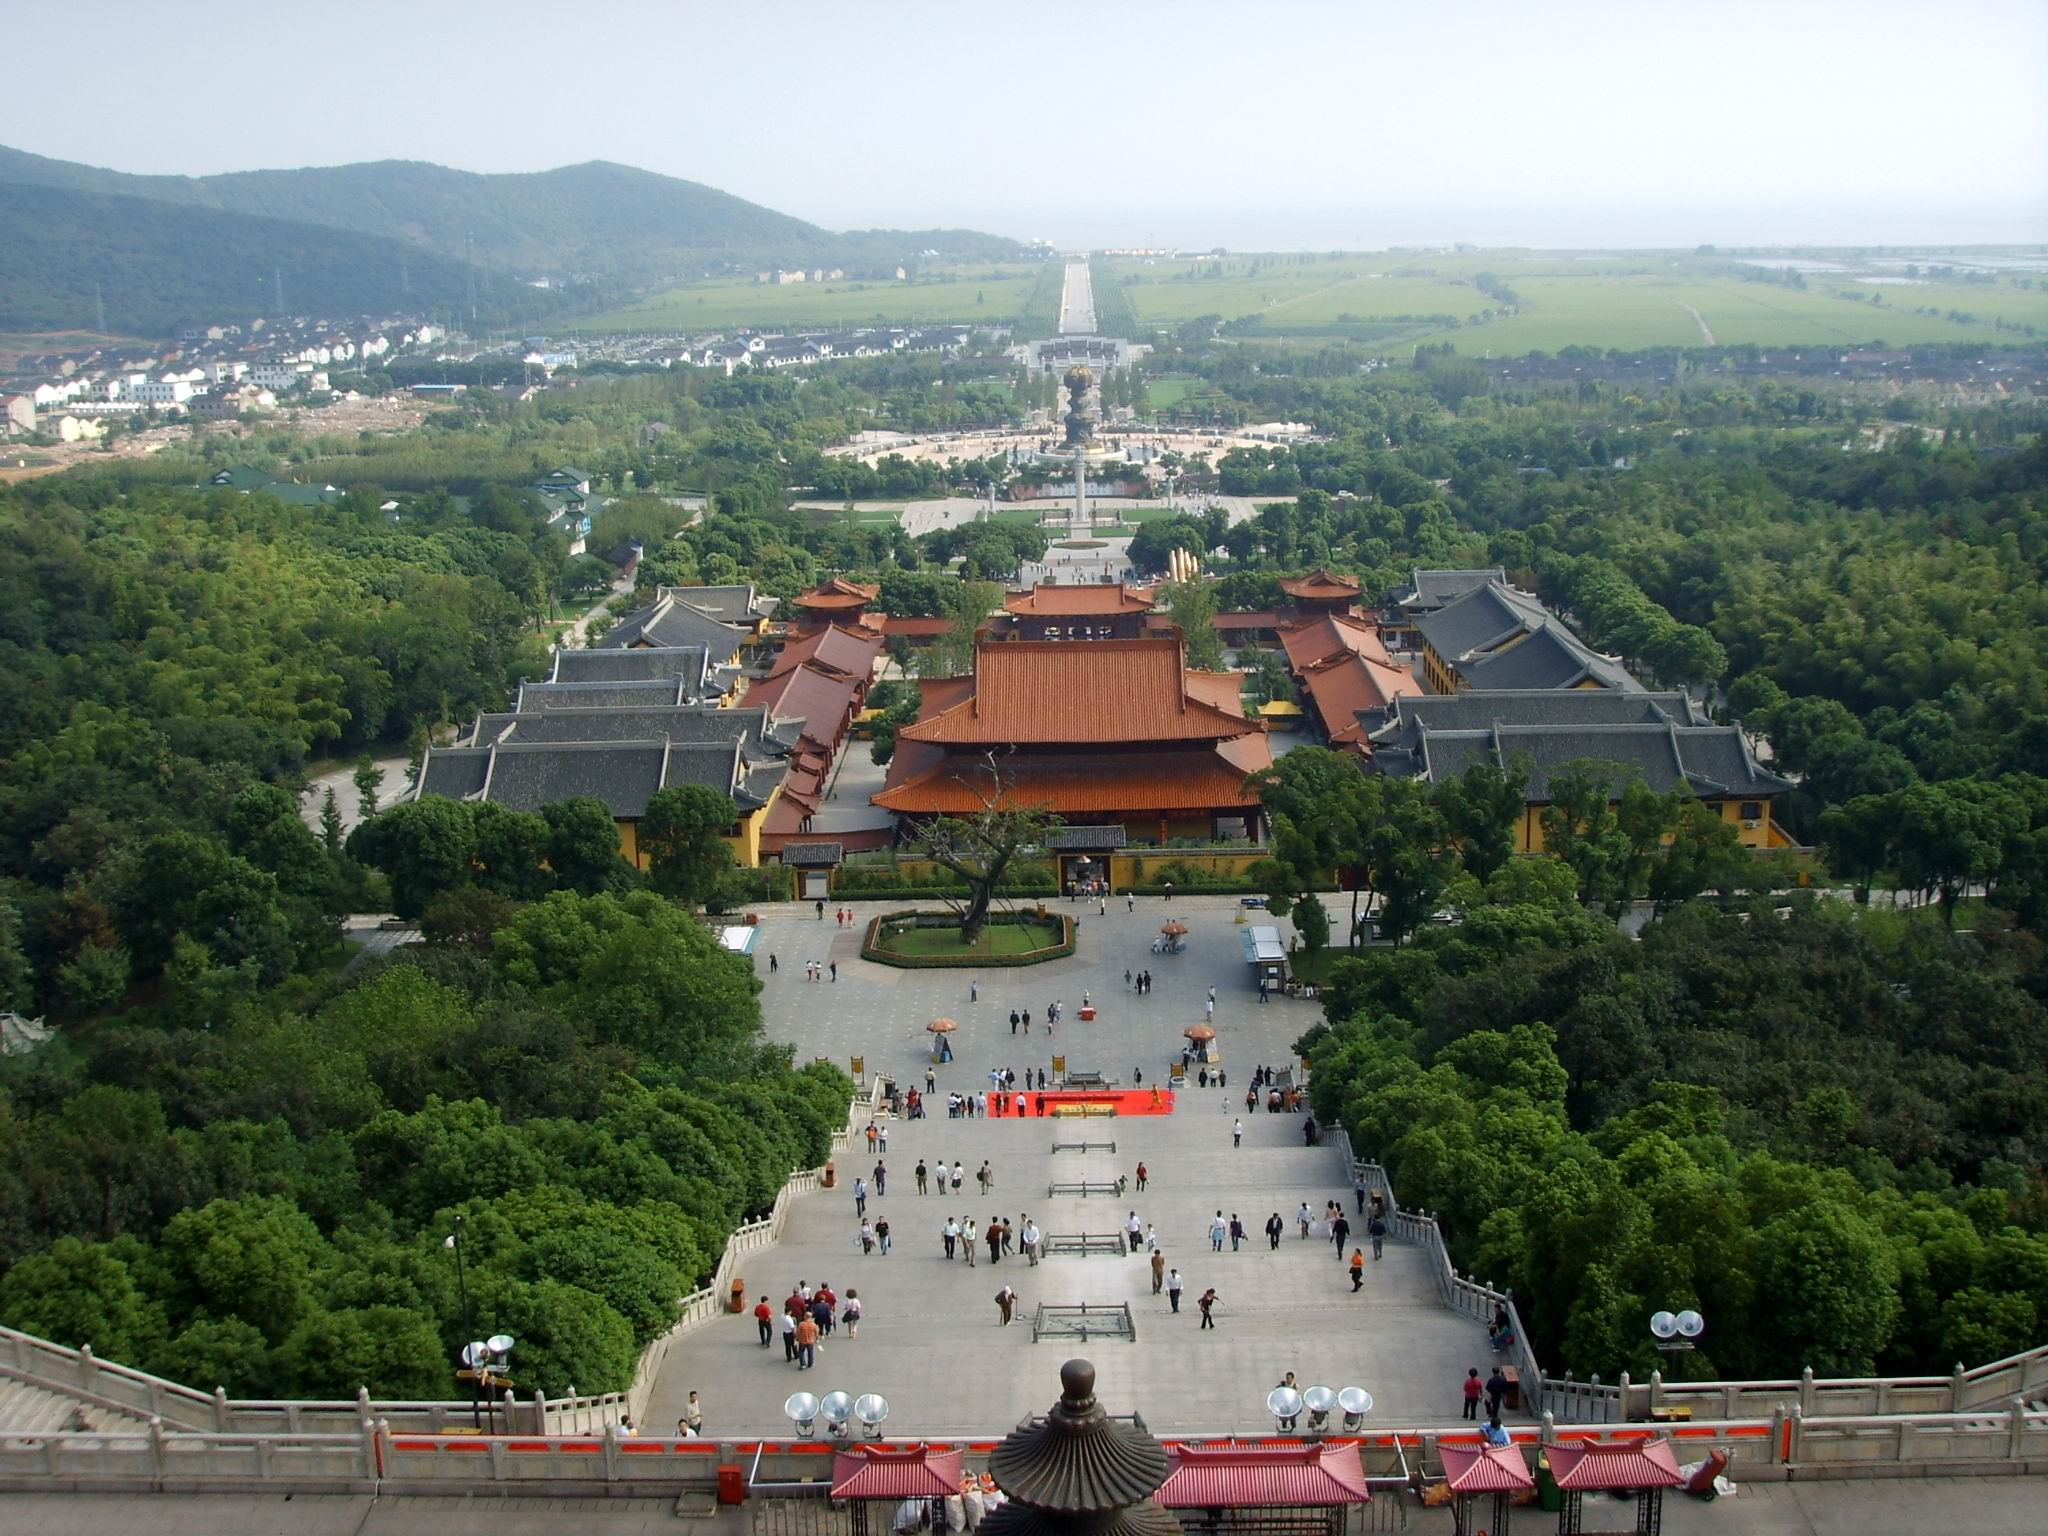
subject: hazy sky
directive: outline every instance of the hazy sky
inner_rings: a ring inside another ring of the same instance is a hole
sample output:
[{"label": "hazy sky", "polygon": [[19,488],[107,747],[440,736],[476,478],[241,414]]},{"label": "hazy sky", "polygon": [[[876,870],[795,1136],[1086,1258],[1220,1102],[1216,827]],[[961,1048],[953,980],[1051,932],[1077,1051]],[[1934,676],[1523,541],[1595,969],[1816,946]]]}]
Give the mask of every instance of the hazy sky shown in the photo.
[{"label": "hazy sky", "polygon": [[1857,1],[1771,0],[1277,3],[1273,1],[896,3],[358,0],[61,5],[16,2],[0,24],[14,67],[0,99],[0,144],[130,171],[188,173],[410,157],[481,171],[532,170],[601,157],[697,180],[831,227],[965,225],[1068,245],[1169,244],[1308,249],[1450,239],[1546,245],[1808,242],[2040,241],[2048,238],[2048,0]]}]

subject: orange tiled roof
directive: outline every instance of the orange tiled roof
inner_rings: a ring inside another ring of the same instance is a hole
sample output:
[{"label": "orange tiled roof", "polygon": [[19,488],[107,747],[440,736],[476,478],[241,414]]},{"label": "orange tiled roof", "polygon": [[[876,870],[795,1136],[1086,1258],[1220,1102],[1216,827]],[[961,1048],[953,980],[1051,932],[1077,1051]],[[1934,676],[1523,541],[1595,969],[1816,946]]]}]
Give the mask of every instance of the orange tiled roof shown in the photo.
[{"label": "orange tiled roof", "polygon": [[1235,672],[1212,672],[1189,669],[1184,674],[1186,687],[1190,696],[1240,718],[1244,718],[1242,691],[1243,675]]},{"label": "orange tiled roof", "polygon": [[1281,590],[1291,597],[1325,600],[1349,597],[1355,599],[1363,593],[1357,580],[1320,568],[1300,578],[1283,578],[1280,582]]},{"label": "orange tiled roof", "polygon": [[1005,610],[1014,615],[1073,617],[1148,613],[1153,605],[1153,593],[1120,582],[1115,584],[1037,585],[1030,592],[1010,595],[1004,601]]},{"label": "orange tiled roof", "polygon": [[1291,668],[1299,671],[1319,661],[1338,655],[1353,654],[1386,665],[1390,659],[1375,624],[1346,615],[1320,615],[1314,618],[1290,624],[1281,630],[1280,639]]},{"label": "orange tiled roof", "polygon": [[[1208,747],[1094,756],[1013,754],[997,757],[1003,806],[1043,808],[1060,814],[1136,814],[1256,806],[1258,797],[1243,788],[1246,775],[1272,765],[1270,746],[1264,734],[1254,734]],[[996,787],[985,759],[928,750],[906,754],[901,744],[886,788],[872,799],[878,807],[911,814],[970,814],[982,810]]]},{"label": "orange tiled roof", "polygon": [[904,616],[890,615],[884,617],[883,632],[886,636],[935,636],[950,633],[953,627],[953,619],[937,616]]},{"label": "orange tiled roof", "polygon": [[1396,697],[1422,695],[1425,691],[1409,670],[1354,654],[1340,653],[1304,668],[1299,675],[1333,745],[1359,744],[1362,750],[1364,732],[1357,718],[1357,710],[1386,709]]},{"label": "orange tiled roof", "polygon": [[768,675],[772,677],[804,663],[813,661],[841,672],[856,676],[867,676],[883,646],[882,635],[866,629],[829,624],[822,628],[804,633],[788,641],[774,660]]},{"label": "orange tiled roof", "polygon": [[1136,742],[1219,740],[1254,731],[1258,727],[1191,692],[1182,663],[1182,648],[1177,637],[1079,642],[989,641],[977,646],[973,694],[953,706],[932,712],[900,734],[904,738],[940,743],[999,746],[1032,743],[1121,745]]},{"label": "orange tiled roof", "polygon": [[798,607],[817,609],[843,609],[863,606],[875,600],[879,593],[879,586],[858,583],[835,577],[797,595],[794,601]]}]

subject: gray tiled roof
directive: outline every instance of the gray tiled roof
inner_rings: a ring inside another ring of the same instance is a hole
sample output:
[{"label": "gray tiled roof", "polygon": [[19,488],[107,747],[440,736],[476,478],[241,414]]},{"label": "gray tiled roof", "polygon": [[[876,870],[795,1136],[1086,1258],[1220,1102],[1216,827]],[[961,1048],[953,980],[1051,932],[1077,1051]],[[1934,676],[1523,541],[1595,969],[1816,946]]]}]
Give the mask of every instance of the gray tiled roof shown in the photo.
[{"label": "gray tiled roof", "polygon": [[665,586],[658,588],[657,595],[673,597],[718,620],[734,624],[750,624],[753,620],[770,616],[779,604],[780,599],[759,593],[751,583],[697,586]]},{"label": "gray tiled roof", "polygon": [[1489,582],[1507,582],[1504,569],[1496,567],[1480,569],[1413,569],[1410,589],[1394,598],[1395,604],[1412,614],[1440,608]]},{"label": "gray tiled roof", "polygon": [[662,596],[655,603],[628,613],[591,646],[596,650],[616,650],[631,647],[678,647],[702,645],[712,659],[722,662],[734,654],[744,639],[743,632],[674,597]]},{"label": "gray tiled roof", "polygon": [[711,665],[707,648],[700,644],[688,646],[590,650],[557,650],[552,682],[600,681],[618,682],[665,678],[683,678],[692,693],[700,692]]},{"label": "gray tiled roof", "polygon": [[1621,663],[1590,649],[1569,633],[1558,619],[1550,619],[1525,639],[1511,645],[1455,664],[1459,675],[1473,687],[1494,690],[1572,690],[1589,677],[1605,689],[1640,692],[1641,686]]},{"label": "gray tiled roof", "polygon": [[515,710],[524,712],[550,705],[623,708],[682,703],[686,696],[685,681],[671,677],[618,681],[558,682],[527,682],[522,684],[515,702]]},{"label": "gray tiled roof", "polygon": [[779,738],[765,737],[766,713],[765,709],[721,708],[714,705],[675,705],[617,708],[562,708],[549,703],[537,710],[504,717],[513,726],[510,739],[525,742],[546,742],[665,739],[680,743],[755,741],[766,751],[781,755],[788,750]]},{"label": "gray tiled roof", "polygon": [[795,867],[826,867],[839,865],[843,856],[842,844],[835,841],[790,842],[782,848],[781,859],[785,865]]},{"label": "gray tiled roof", "polygon": [[592,796],[604,802],[615,818],[632,819],[643,814],[648,798],[664,784],[663,766],[670,749],[665,741],[625,743],[559,743],[524,745],[505,743],[491,749],[492,761],[484,798],[517,810],[536,811],[548,804],[579,796]]},{"label": "gray tiled roof", "polygon": [[1371,735],[1375,750],[1413,748],[1425,723],[1435,731],[1489,729],[1496,725],[1541,725],[1565,727],[1607,724],[1670,723],[1684,725],[1709,723],[1696,705],[1683,692],[1622,692],[1611,690],[1471,690],[1445,695],[1406,695],[1393,700],[1386,723]]},{"label": "gray tiled roof", "polygon": [[1737,727],[1708,725],[1678,727],[1667,719],[1640,724],[1508,725],[1438,730],[1424,722],[1414,751],[1376,752],[1372,761],[1376,771],[1427,778],[1432,783],[1459,776],[1476,761],[1524,765],[1528,773],[1527,799],[1537,804],[1548,800],[1552,776],[1568,765],[1588,760],[1613,763],[1638,775],[1652,789],[1664,794],[1683,783],[1698,795],[1771,797],[1791,789],[1790,783],[1756,765]]},{"label": "gray tiled roof", "polygon": [[489,766],[489,748],[430,748],[423,761],[419,781],[413,797],[436,795],[459,799],[471,797],[482,791]]},{"label": "gray tiled roof", "polygon": [[1418,619],[1417,630],[1438,655],[1449,662],[1495,646],[1517,632],[1534,629],[1551,616],[1538,600],[1500,582],[1491,582]]}]

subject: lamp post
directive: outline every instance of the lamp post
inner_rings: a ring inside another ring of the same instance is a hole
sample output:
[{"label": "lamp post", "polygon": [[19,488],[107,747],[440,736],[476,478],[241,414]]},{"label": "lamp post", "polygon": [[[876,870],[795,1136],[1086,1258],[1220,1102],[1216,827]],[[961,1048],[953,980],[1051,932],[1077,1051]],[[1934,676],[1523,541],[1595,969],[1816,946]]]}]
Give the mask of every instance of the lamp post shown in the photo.
[{"label": "lamp post", "polygon": [[[456,1265],[465,1344],[459,1352],[464,1366],[472,1366],[468,1356],[475,1347],[473,1318],[467,1290],[462,1238],[463,1218],[458,1212],[453,1218],[453,1229],[444,1240],[444,1247],[454,1252]],[[473,1413],[473,1425],[480,1428],[480,1415],[477,1411],[476,1395],[472,1381]]]}]

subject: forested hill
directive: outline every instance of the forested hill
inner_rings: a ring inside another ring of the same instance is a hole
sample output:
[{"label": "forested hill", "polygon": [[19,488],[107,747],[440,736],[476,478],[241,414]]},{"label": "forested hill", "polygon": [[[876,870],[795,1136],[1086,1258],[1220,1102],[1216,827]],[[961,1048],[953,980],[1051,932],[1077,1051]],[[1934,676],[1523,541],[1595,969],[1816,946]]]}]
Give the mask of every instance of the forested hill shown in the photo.
[{"label": "forested hill", "polygon": [[[468,273],[461,262],[411,248],[397,239],[118,195],[0,183],[0,330],[94,328],[103,303],[106,328],[121,334],[157,336],[185,326],[277,313],[280,284],[286,306],[340,315],[434,310],[463,303]],[[529,309],[546,298],[536,289],[519,295]]]},{"label": "forested hill", "polygon": [[1017,241],[968,231],[867,231],[839,234],[694,182],[600,161],[534,173],[478,174],[421,162],[393,161],[195,177],[137,176],[0,148],[0,195],[10,199],[19,186],[110,195],[390,238],[465,264],[471,256],[520,278],[584,276],[615,287],[674,280],[719,263],[891,267],[931,249],[956,257],[985,259],[1013,254]]}]

